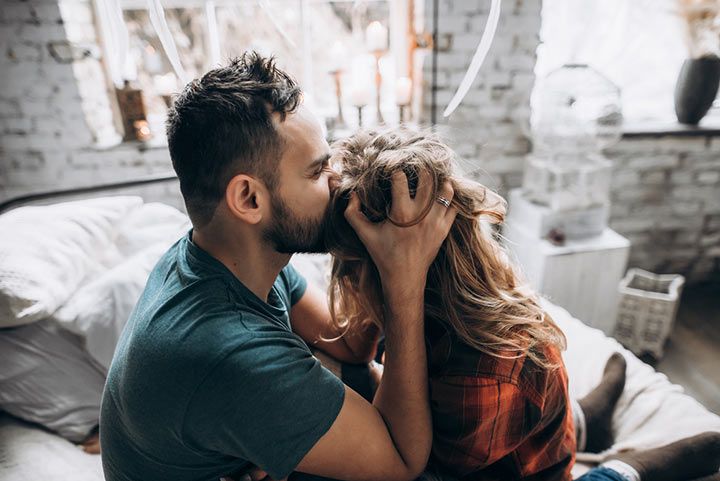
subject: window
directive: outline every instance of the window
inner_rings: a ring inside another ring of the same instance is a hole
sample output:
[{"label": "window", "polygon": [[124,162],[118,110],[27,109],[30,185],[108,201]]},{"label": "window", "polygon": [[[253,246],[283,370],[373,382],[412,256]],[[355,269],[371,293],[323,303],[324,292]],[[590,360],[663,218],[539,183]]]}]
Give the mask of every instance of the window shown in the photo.
[{"label": "window", "polygon": [[[407,1],[376,0],[163,0],[164,14],[183,67],[192,78],[250,49],[277,56],[279,66],[292,74],[301,85],[320,118],[335,118],[338,112],[335,79],[331,72],[341,69],[342,103],[345,120],[351,124],[356,123],[352,90],[357,84],[370,91],[366,95],[369,106],[365,111],[371,118],[375,108],[375,59],[367,50],[366,31],[371,22],[378,22],[386,32],[388,50],[381,58],[379,64],[383,80],[381,92],[382,112],[386,118],[395,116],[395,78],[407,76],[408,53],[407,40]],[[142,89],[151,130],[157,135],[163,131],[163,124],[171,93],[179,91],[181,86],[151,23],[146,0],[119,0],[129,35],[129,59],[123,75]]]},{"label": "window", "polygon": [[[623,112],[625,119],[630,122],[660,121],[675,122],[673,95],[676,81],[683,62],[690,55],[685,40],[684,27],[678,14],[676,0],[544,0],[542,12],[541,44],[535,71],[539,80],[566,63],[586,63],[608,77],[622,90]],[[708,115],[720,115],[720,106],[717,100],[714,109]]]}]

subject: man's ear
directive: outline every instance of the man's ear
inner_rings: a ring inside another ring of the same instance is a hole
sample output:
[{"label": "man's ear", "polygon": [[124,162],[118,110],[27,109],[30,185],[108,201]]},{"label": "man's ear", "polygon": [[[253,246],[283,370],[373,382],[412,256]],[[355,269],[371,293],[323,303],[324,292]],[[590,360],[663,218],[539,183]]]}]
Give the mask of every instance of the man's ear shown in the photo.
[{"label": "man's ear", "polygon": [[267,190],[263,183],[256,178],[246,174],[239,174],[232,178],[229,182],[226,189],[225,196],[226,203],[230,212],[236,217],[241,219],[249,224],[258,224],[262,219],[264,210],[269,198]]}]

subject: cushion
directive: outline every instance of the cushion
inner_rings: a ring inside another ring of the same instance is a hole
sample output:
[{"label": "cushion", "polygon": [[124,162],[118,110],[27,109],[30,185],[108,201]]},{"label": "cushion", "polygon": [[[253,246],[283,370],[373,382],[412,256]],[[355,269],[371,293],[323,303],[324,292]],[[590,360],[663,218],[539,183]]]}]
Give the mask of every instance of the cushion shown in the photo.
[{"label": "cushion", "polygon": [[105,378],[104,374],[84,349],[80,338],[60,328],[50,318],[27,325],[3,329],[0,339],[0,409],[27,421],[38,423],[74,442],[81,442],[98,423],[100,404]]},{"label": "cushion", "polygon": [[[140,198],[114,197],[43,207],[18,209],[0,218],[12,231],[11,242],[1,239],[18,256],[22,256],[30,266],[24,266],[19,261],[11,263],[12,271],[3,263],[0,272],[7,278],[9,272],[18,273],[24,284],[3,283],[6,306],[16,306],[23,302],[30,306],[42,303],[32,315],[45,318],[31,322],[28,315],[19,319],[30,323],[1,329],[0,337],[0,409],[27,421],[38,423],[74,442],[82,441],[97,424],[105,376],[120,334],[145,285],[148,275],[160,257],[190,227],[187,217],[174,208],[160,204],[143,204]],[[42,292],[42,288],[55,289],[50,299],[39,295],[22,297],[22,284]],[[33,235],[33,218],[41,225],[40,235]],[[53,254],[42,249],[61,250],[63,255]],[[25,238],[26,246],[19,244]]]},{"label": "cushion", "polygon": [[115,225],[131,211],[142,205],[142,198],[133,196],[118,196],[54,204],[50,206],[34,206],[18,208],[0,216],[0,231],[4,233],[0,238],[0,328],[28,324],[49,316],[70,298],[85,278],[120,260],[114,243]]},{"label": "cushion", "polygon": [[85,281],[77,290],[52,316],[60,325],[83,338],[86,350],[104,369],[108,369],[121,332],[144,288],[151,271],[161,256],[189,229],[190,223],[186,216],[173,207],[157,203],[147,203],[132,212],[118,224],[115,246],[122,259],[119,263]]}]

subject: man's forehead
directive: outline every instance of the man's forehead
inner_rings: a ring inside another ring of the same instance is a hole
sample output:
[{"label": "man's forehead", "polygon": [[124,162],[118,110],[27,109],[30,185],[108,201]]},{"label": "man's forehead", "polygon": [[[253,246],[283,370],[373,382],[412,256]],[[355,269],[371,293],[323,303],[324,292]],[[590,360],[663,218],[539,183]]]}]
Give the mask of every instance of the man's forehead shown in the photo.
[{"label": "man's forehead", "polygon": [[300,137],[315,136],[323,138],[321,125],[317,117],[311,110],[302,104],[297,110],[291,113],[285,115],[284,121],[278,113],[273,114],[273,118],[277,129],[285,136],[298,136]]},{"label": "man's forehead", "polygon": [[274,119],[277,130],[282,137],[285,144],[285,153],[290,155],[303,153],[302,157],[309,155],[314,157],[328,150],[327,143],[324,137],[321,126],[317,118],[310,109],[304,106],[300,106],[296,111],[287,115],[282,122],[278,114]]}]

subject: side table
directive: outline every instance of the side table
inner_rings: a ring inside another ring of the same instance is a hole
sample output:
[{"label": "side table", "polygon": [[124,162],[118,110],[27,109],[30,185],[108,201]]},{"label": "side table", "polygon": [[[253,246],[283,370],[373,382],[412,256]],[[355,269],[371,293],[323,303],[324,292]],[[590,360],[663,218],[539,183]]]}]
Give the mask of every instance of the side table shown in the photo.
[{"label": "side table", "polygon": [[616,320],[619,297],[618,286],[624,274],[629,254],[630,241],[607,227],[600,235],[588,238],[569,240],[563,245],[557,246],[544,239],[538,238],[509,218],[503,229],[506,247],[510,256],[519,266],[526,279],[533,288],[553,302],[565,308],[574,316],[589,325],[600,329],[608,335],[612,335]]}]

